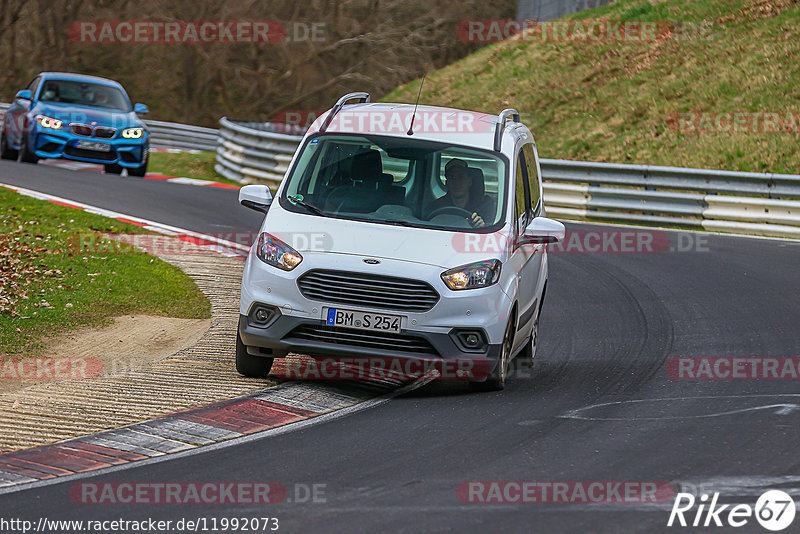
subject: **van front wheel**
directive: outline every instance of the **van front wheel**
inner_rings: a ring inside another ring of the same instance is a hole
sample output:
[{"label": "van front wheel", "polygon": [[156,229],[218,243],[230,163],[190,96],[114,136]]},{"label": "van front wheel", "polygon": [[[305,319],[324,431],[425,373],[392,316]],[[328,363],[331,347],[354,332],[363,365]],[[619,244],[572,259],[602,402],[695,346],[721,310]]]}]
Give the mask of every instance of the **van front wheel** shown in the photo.
[{"label": "van front wheel", "polygon": [[471,382],[470,385],[473,389],[480,391],[498,391],[504,389],[511,357],[514,331],[515,329],[512,316],[509,320],[502,345],[500,358],[495,368],[484,382]]},{"label": "van front wheel", "polygon": [[247,353],[247,348],[242,341],[237,329],[236,350],[236,370],[243,376],[255,378],[265,378],[269,373],[273,364],[274,358],[268,357],[253,356]]}]

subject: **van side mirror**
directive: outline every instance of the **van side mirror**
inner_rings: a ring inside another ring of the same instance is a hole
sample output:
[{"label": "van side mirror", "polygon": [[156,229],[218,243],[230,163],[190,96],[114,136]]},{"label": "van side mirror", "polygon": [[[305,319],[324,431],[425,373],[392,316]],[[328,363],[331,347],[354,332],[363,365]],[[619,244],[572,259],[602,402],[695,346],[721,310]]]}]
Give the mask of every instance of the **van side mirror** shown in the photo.
[{"label": "van side mirror", "polygon": [[565,227],[562,223],[555,220],[544,217],[535,217],[528,225],[525,229],[520,239],[520,244],[541,244],[554,243],[563,240],[565,235]]},{"label": "van side mirror", "polygon": [[242,187],[239,191],[239,203],[248,208],[265,213],[267,213],[272,202],[272,197],[268,186],[264,185],[249,185]]},{"label": "van side mirror", "polygon": [[22,90],[21,90],[16,93],[15,99],[28,100],[28,101],[32,100],[32,95],[30,90],[26,89]]}]

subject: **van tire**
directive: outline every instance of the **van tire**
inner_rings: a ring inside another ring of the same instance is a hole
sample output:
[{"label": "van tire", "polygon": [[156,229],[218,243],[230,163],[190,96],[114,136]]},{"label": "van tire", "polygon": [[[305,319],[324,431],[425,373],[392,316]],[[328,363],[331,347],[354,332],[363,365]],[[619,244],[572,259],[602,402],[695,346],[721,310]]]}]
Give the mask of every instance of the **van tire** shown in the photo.
[{"label": "van tire", "polygon": [[509,321],[501,348],[501,353],[500,358],[491,374],[482,382],[470,382],[470,386],[473,390],[480,391],[499,391],[504,389],[512,356],[513,338],[515,330],[515,326],[513,316]]},{"label": "van tire", "polygon": [[269,357],[254,356],[247,353],[247,348],[242,341],[237,329],[236,350],[236,370],[242,375],[246,377],[259,378],[264,378],[268,376],[275,358]]}]

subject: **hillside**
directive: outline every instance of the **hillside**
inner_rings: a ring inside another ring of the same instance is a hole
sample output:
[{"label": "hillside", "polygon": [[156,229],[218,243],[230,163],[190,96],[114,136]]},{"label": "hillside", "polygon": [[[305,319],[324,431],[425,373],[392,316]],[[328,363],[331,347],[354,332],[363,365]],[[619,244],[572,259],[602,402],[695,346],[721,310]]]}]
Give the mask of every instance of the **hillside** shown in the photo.
[{"label": "hillside", "polygon": [[[550,28],[489,45],[457,62],[427,75],[421,102],[495,113],[506,107],[516,107],[535,134],[541,157],[610,162],[682,166],[800,174],[800,29],[800,0],[621,0],[611,5],[575,14],[572,19],[655,23],[655,38],[582,40],[575,22],[568,22],[567,39]],[[419,85],[419,80],[391,92],[384,101],[414,102]]]}]

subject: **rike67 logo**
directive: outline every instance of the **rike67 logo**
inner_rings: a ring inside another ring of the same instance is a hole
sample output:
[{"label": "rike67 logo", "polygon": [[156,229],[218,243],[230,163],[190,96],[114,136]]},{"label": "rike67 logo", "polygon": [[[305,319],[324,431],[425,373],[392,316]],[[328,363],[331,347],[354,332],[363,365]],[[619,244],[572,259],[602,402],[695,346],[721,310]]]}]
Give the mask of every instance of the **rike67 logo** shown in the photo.
[{"label": "rike67 logo", "polygon": [[769,490],[762,494],[753,507],[748,504],[739,503],[735,504],[719,504],[720,493],[715,492],[709,501],[709,494],[703,493],[698,500],[692,493],[678,493],[675,498],[667,526],[718,527],[738,528],[747,525],[753,518],[764,528],[770,531],[783,531],[793,523],[796,513],[795,504],[791,496],[780,490]]}]

